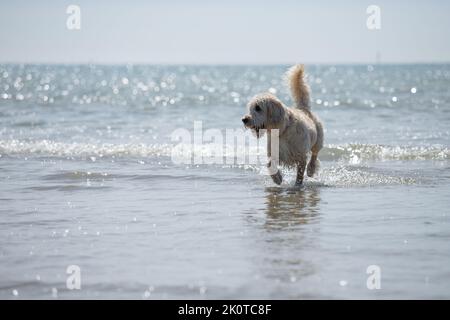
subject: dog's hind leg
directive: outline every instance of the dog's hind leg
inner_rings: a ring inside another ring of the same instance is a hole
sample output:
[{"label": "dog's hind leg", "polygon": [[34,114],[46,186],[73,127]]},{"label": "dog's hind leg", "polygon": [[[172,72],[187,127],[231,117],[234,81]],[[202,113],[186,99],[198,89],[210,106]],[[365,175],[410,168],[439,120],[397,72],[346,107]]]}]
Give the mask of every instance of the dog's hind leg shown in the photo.
[{"label": "dog's hind leg", "polygon": [[318,168],[320,163],[318,159],[318,153],[313,151],[312,155],[307,167],[307,173],[308,177],[312,177],[316,172]]},{"label": "dog's hind leg", "polygon": [[321,149],[322,149],[323,145],[324,136],[323,133],[323,127],[321,122],[316,118],[315,122],[317,131],[317,139],[315,145],[311,148],[312,153],[311,158],[308,164],[307,169],[307,174],[310,178],[311,177],[316,173],[320,165],[320,161],[318,159],[318,154]]},{"label": "dog's hind leg", "polygon": [[298,186],[302,185],[305,171],[306,165],[306,159],[302,159],[297,165],[297,174],[296,181],[295,185]]}]

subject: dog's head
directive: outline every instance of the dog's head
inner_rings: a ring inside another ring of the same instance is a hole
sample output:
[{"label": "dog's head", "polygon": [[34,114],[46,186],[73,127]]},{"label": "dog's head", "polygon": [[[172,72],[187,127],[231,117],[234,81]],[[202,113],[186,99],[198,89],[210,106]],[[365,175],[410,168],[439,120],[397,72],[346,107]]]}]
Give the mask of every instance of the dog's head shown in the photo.
[{"label": "dog's head", "polygon": [[251,99],[247,106],[248,114],[243,117],[242,120],[246,128],[249,128],[255,131],[257,137],[260,138],[260,129],[280,129],[280,128],[284,121],[285,113],[284,107],[280,100],[271,94],[260,94]]}]

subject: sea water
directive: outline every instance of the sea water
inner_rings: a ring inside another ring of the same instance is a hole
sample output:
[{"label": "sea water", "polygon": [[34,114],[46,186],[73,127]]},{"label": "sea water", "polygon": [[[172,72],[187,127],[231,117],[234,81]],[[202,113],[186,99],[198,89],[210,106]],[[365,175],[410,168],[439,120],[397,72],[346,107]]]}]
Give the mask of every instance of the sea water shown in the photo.
[{"label": "sea water", "polygon": [[[275,94],[289,106],[292,102],[282,76],[288,66],[181,66],[21,65],[0,65],[0,299],[105,298],[150,299],[259,298],[284,299],[345,298],[450,298],[450,65],[307,65],[312,93],[312,109],[324,122],[326,147],[320,152],[321,168],[317,177],[307,178],[302,188],[293,188],[296,173],[284,169],[285,181],[277,187],[262,169],[265,164],[178,163],[173,161],[173,132],[181,128],[193,132],[194,122],[201,122],[203,130],[242,129],[241,117],[246,113],[245,105],[254,94],[265,91]],[[217,149],[217,143],[206,143],[202,149]]]}]

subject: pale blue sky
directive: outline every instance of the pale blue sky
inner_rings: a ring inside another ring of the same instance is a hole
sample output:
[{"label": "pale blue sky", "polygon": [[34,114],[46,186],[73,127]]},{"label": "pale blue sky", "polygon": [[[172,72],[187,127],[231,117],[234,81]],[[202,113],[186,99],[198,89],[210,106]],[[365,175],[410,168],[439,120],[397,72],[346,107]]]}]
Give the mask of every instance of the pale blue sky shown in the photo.
[{"label": "pale blue sky", "polygon": [[[181,1],[115,1],[109,0],[31,1],[15,0],[0,3],[0,62],[43,63],[135,63],[258,64],[272,64],[297,62],[314,63],[374,63],[377,52],[381,54],[381,62],[396,63],[431,62],[450,62],[450,3],[446,1],[330,1],[321,0],[311,1],[207,1],[203,0]],[[69,31],[66,27],[66,7],[74,3],[81,7],[81,31]],[[381,7],[381,30],[371,31],[366,28],[366,7],[372,3]]]}]

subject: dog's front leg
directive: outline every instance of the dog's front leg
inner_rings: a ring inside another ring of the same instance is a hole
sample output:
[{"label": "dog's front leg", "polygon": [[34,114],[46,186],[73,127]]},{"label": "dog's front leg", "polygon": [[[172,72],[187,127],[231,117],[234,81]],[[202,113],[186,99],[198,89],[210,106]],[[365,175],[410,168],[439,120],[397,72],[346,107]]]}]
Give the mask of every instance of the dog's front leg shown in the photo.
[{"label": "dog's front leg", "polygon": [[272,138],[271,134],[271,130],[268,130],[267,141],[267,156],[269,160],[268,165],[267,163],[268,170],[273,181],[278,185],[282,184],[282,179],[283,179],[280,171],[277,165],[277,162],[272,162],[272,151],[271,138]]},{"label": "dog's front leg", "polygon": [[306,165],[306,161],[300,161],[297,166],[297,174],[296,181],[295,185],[298,186],[302,185],[305,171]]},{"label": "dog's front leg", "polygon": [[282,182],[282,176],[280,171],[277,166],[275,166],[273,165],[271,160],[270,160],[267,166],[271,177],[274,182],[278,185],[280,185]]}]

